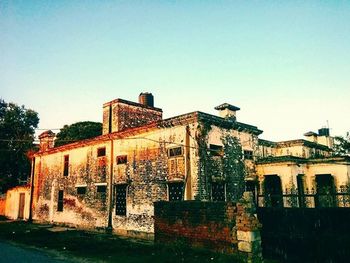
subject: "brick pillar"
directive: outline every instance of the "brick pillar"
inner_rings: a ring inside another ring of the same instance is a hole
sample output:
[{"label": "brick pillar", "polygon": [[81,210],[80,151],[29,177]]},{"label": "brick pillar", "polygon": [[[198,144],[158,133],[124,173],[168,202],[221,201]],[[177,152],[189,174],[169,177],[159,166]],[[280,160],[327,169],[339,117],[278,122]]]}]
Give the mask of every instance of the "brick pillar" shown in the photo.
[{"label": "brick pillar", "polygon": [[237,234],[236,236],[238,244],[238,249],[239,253],[245,257],[247,262],[255,263],[256,262],[263,262],[262,254],[261,241],[260,231],[261,225],[257,218],[253,195],[251,192],[245,192],[242,199],[237,205],[237,211],[236,224]]}]

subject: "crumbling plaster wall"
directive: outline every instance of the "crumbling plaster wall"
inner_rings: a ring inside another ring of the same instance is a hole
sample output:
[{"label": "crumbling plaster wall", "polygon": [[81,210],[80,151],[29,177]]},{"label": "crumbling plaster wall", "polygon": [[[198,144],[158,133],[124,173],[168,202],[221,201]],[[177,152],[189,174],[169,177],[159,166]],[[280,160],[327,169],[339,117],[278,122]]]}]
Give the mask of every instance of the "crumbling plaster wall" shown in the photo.
[{"label": "crumbling plaster wall", "polygon": [[[36,157],[35,167],[34,198],[34,219],[38,220],[77,225],[84,227],[102,227],[106,226],[108,195],[95,192],[97,187],[96,183],[106,183],[109,175],[108,165],[109,155],[109,145],[105,142],[101,142],[97,144],[82,146],[77,148],[71,149],[63,147],[61,151]],[[63,205],[63,211],[57,211],[59,190],[64,190]],[[65,154],[69,156],[69,173],[67,177],[63,175]],[[102,157],[97,157],[97,148],[106,147],[106,156]],[[86,186],[86,193],[83,195],[77,195],[77,186]],[[101,164],[106,164],[106,173],[102,174],[99,168]]]},{"label": "crumbling plaster wall", "polygon": [[[114,203],[113,218],[113,227],[115,231],[120,233],[134,231],[153,233],[154,229],[153,215],[154,211],[153,203],[162,200],[168,200],[168,182],[184,182],[185,186],[184,199],[193,199],[196,194],[197,188],[197,170],[198,156],[194,136],[196,124],[192,123],[187,125],[180,125],[172,127],[161,128],[138,136],[138,135],[121,140],[116,140],[113,145],[116,150],[116,156],[121,155],[126,155],[128,160],[126,164],[116,164],[114,168],[114,184],[127,184],[127,212],[126,216],[116,215],[115,210],[116,208]],[[182,156],[174,157],[169,157],[168,150],[174,147],[181,147],[183,152]]]},{"label": "crumbling plaster wall", "polygon": [[212,125],[210,131],[208,135],[208,144],[223,145],[222,138],[225,134],[228,134],[239,139],[243,151],[246,150],[253,152],[253,160],[247,160],[249,159],[244,160],[246,168],[246,179],[251,179],[256,180],[255,161],[254,163],[255,156],[257,156],[259,150],[258,147],[258,136],[247,132],[239,131],[231,129],[230,130],[218,127]]}]

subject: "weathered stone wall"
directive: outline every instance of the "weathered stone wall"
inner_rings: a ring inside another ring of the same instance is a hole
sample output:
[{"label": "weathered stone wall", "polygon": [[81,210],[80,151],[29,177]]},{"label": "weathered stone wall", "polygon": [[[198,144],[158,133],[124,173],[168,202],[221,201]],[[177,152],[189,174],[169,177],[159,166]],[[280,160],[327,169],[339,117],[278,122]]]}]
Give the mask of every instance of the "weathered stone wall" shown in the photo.
[{"label": "weathered stone wall", "polygon": [[180,243],[196,247],[201,247],[225,253],[238,253],[246,258],[247,262],[262,262],[260,230],[261,226],[256,216],[251,193],[245,193],[245,198],[238,203],[222,202],[203,202],[197,201],[175,202],[159,202],[155,203],[155,241],[159,243]]}]

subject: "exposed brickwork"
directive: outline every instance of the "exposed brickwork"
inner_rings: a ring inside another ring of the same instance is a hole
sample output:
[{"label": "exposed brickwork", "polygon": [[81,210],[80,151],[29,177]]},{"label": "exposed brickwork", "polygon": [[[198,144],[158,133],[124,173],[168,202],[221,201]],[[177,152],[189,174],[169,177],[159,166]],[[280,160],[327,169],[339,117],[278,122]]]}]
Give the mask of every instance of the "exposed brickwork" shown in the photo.
[{"label": "exposed brickwork", "polygon": [[119,99],[107,103],[103,105],[103,134],[106,134],[110,132],[116,132],[126,130],[135,127],[139,127],[162,119],[162,110],[157,108],[146,106],[141,104]]},{"label": "exposed brickwork", "polygon": [[255,209],[249,194],[245,192],[245,199],[243,199],[237,204],[229,202],[203,202],[197,201],[175,202],[159,202],[155,203],[155,241],[161,243],[174,243],[179,242],[196,247],[201,247],[225,253],[238,253],[245,258],[246,262],[262,262],[260,230],[261,226],[255,214]]},{"label": "exposed brickwork", "polygon": [[232,230],[235,225],[235,218],[237,213],[235,204],[223,202],[211,202],[188,201],[184,202],[159,202],[155,203],[155,238],[156,242],[183,242],[192,246],[203,247],[222,252],[233,253],[237,251],[237,241],[232,234]]}]

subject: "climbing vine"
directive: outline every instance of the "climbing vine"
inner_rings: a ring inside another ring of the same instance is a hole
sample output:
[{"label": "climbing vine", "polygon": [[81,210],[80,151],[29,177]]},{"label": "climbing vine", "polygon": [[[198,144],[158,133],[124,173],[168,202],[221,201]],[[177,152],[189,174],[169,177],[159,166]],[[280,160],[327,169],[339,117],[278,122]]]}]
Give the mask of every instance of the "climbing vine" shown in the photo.
[{"label": "climbing vine", "polygon": [[210,124],[211,123],[203,122],[199,125],[199,132],[197,137],[199,160],[199,170],[198,174],[199,186],[199,190],[196,199],[203,200],[211,200],[211,187],[213,180],[227,183],[226,184],[226,199],[229,201],[236,201],[240,199],[244,191],[245,186],[245,182],[244,180],[246,172],[242,154],[242,148],[238,139],[227,132],[225,132],[221,138],[223,149],[219,156],[213,154],[208,147],[208,135],[212,128]]}]

